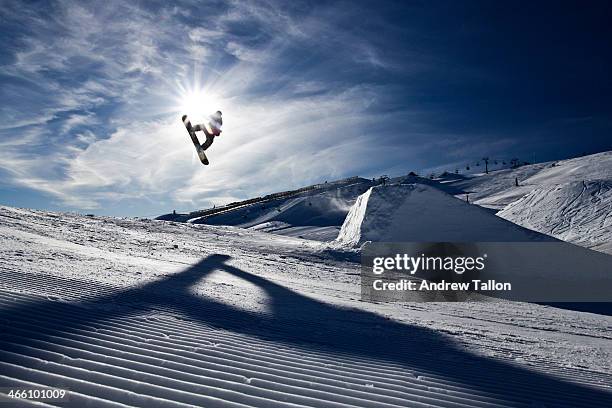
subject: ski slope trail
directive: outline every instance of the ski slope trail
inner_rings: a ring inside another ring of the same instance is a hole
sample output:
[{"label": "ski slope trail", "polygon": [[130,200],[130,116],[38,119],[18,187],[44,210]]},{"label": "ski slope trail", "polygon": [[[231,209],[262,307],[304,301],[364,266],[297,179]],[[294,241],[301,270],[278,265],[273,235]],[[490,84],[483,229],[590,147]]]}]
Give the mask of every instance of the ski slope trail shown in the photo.
[{"label": "ski slope trail", "polygon": [[[16,388],[50,386],[70,389],[69,401],[40,403],[35,406],[158,407],[491,407],[507,406],[604,407],[612,405],[611,317],[536,305],[506,302],[442,304],[368,304],[359,301],[359,267],[352,252],[337,252],[318,242],[229,227],[183,224],[160,221],[90,217],[0,207],[0,386]],[[22,406],[36,405],[22,400]]]},{"label": "ski slope trail", "polygon": [[[470,200],[476,204],[489,208],[500,210],[538,188],[554,186],[569,183],[596,180],[612,180],[612,151],[600,153],[564,160],[526,165],[513,169],[506,169],[470,177],[448,182],[449,185],[470,193]],[[515,181],[519,181],[519,186],[515,186]]]}]

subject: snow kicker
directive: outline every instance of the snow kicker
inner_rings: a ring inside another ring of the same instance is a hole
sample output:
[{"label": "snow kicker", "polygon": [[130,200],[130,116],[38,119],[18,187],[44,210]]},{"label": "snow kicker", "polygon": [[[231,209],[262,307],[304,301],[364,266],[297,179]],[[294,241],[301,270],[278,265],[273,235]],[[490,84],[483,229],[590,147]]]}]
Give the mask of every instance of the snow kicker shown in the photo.
[{"label": "snow kicker", "polygon": [[523,228],[494,215],[485,209],[467,203],[433,187],[418,184],[390,185],[373,187],[359,197],[349,212],[336,241],[341,245],[358,246],[367,241],[378,242],[521,242],[555,240],[546,235]]}]

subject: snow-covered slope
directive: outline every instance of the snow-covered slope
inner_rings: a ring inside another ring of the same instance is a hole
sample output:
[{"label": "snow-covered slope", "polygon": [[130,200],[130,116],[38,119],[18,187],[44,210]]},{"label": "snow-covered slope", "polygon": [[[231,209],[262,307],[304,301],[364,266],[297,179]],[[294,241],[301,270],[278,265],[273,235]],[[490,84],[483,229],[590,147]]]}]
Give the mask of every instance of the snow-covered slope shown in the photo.
[{"label": "snow-covered slope", "polygon": [[[470,197],[473,202],[482,206],[500,210],[509,204],[519,199],[539,187],[593,180],[612,180],[612,153],[611,151],[565,160],[527,165],[514,169],[496,171],[486,174],[459,180],[451,184],[455,187],[470,193]],[[518,179],[519,187],[515,187],[515,179]]]},{"label": "snow-covered slope", "polygon": [[231,203],[225,205],[183,214],[177,213],[164,214],[155,219],[161,220],[216,225],[229,225],[287,236],[291,236],[320,241],[330,241],[336,238],[349,209],[359,195],[377,182],[359,177],[349,178],[308,186],[295,190],[280,192]]},{"label": "snow-covered slope", "polygon": [[529,304],[506,302],[402,304],[372,304],[359,301],[359,265],[345,260],[349,254],[332,251],[320,243],[230,227],[95,217],[0,208],[0,387],[61,387],[71,389],[69,401],[36,404],[28,401],[6,406],[185,407],[501,407],[608,407],[612,405],[612,356],[611,317]]},{"label": "snow-covered slope", "polygon": [[193,220],[192,222],[214,225],[229,225],[275,233],[280,235],[295,236],[323,241],[329,241],[335,239],[344,220],[351,206],[357,197],[372,185],[370,181],[357,178],[356,182],[346,185],[340,185],[335,188],[310,191],[298,195],[265,202],[258,202],[229,211],[199,219]]},{"label": "snow-covered slope", "polygon": [[[222,207],[185,214],[167,214],[157,219],[214,225],[228,225],[282,235],[329,242],[336,239],[350,209],[360,195],[373,186],[383,184],[380,179],[371,180],[357,177],[306,187],[302,191],[298,190],[291,192],[273,194],[265,197],[252,199]],[[385,184],[424,184],[451,194],[458,194],[462,191],[448,183],[421,177],[408,175],[387,180]]]},{"label": "snow-covered slope", "polygon": [[596,180],[592,181],[580,181],[556,185],[538,187],[520,199],[512,203],[496,215],[528,228],[542,232],[566,241],[604,252],[612,253],[612,180]]},{"label": "snow-covered slope", "polygon": [[[511,214],[505,210],[504,218],[525,227],[590,248],[612,253],[608,244],[611,240],[607,218],[601,216],[606,208],[606,197],[600,197],[601,201],[581,199],[574,202],[572,211],[599,216],[572,216],[571,229],[577,233],[558,233],[558,226],[568,222],[568,216],[561,211],[552,209],[553,203],[545,205],[551,210],[533,211],[530,207],[521,205],[532,199],[520,200],[527,195],[538,195],[538,202],[544,202],[547,190],[554,193],[559,188],[569,192],[574,191],[571,183],[612,183],[612,151],[565,160],[527,165],[512,169],[493,170],[488,174],[462,174],[446,173],[433,180],[412,175],[391,178],[387,184],[412,184],[423,185],[455,196],[494,211],[499,211],[514,203]],[[337,238],[350,208],[361,194],[382,181],[354,177],[347,179],[306,187],[302,189],[252,199],[221,207],[184,214],[166,214],[158,219],[216,225],[229,225],[282,235],[321,241],[331,241]],[[433,229],[440,241],[446,232]],[[463,210],[457,206],[455,215],[459,218]],[[504,232],[493,229],[492,233],[501,233],[498,240],[502,239]],[[406,239],[420,239],[405,234]],[[421,231],[430,231],[421,225]],[[579,234],[589,234],[588,239]]]},{"label": "snow-covered slope", "polygon": [[[451,186],[470,192],[471,201],[482,206],[502,211],[497,215],[523,226],[580,245],[612,254],[612,230],[610,226],[610,198],[609,187],[612,183],[612,151],[566,160],[530,165],[450,182]],[[515,179],[519,181],[519,187],[515,186]]]},{"label": "snow-covered slope", "polygon": [[551,240],[548,236],[526,229],[504,220],[477,206],[469,204],[437,189],[429,186],[417,184],[393,185],[372,187],[360,197],[350,211],[343,225],[337,240],[340,244],[352,246],[359,245],[366,241],[379,242],[466,242],[475,241],[510,242],[514,241]]}]

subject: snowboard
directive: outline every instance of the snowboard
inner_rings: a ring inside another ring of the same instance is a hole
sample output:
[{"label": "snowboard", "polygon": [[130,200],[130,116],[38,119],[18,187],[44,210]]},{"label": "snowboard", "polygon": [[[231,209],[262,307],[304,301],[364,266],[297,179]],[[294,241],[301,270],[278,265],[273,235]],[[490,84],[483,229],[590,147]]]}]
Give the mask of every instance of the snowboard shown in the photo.
[{"label": "snowboard", "polygon": [[187,116],[188,115],[183,115],[182,120],[185,127],[188,132],[193,143],[199,158],[203,165],[209,165],[209,161],[203,149],[202,149],[198,139]]}]

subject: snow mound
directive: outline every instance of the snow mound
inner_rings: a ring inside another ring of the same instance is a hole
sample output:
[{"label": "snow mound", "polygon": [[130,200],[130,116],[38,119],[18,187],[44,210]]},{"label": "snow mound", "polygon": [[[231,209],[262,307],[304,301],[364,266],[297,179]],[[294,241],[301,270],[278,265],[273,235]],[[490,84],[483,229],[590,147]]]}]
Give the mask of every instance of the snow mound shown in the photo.
[{"label": "snow mound", "polygon": [[487,210],[467,203],[437,189],[426,185],[411,184],[409,185],[394,185],[373,187],[359,197],[349,212],[336,241],[344,246],[357,246],[367,241],[378,242],[478,242],[522,242],[536,240],[554,240],[547,236],[516,225],[498,217]]},{"label": "snow mound", "polygon": [[535,189],[497,214],[503,218],[530,229],[535,230],[578,245],[608,253],[612,253],[612,199],[612,180],[594,180],[567,183],[558,185],[545,186]]}]

